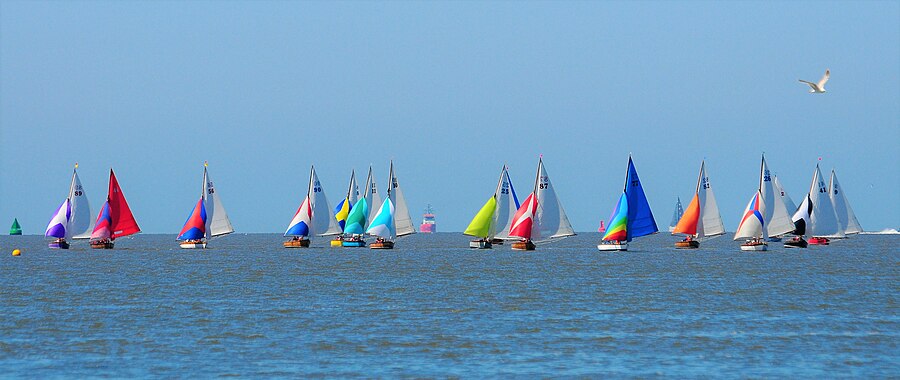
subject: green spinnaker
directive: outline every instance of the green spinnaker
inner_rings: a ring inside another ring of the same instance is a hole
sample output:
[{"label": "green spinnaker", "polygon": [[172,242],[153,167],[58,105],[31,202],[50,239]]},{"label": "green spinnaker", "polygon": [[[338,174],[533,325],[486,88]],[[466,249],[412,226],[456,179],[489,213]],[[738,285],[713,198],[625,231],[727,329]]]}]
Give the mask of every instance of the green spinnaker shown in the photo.
[{"label": "green spinnaker", "polygon": [[486,238],[492,233],[491,229],[497,202],[494,196],[491,196],[488,200],[475,216],[465,231],[464,234],[472,236]]}]

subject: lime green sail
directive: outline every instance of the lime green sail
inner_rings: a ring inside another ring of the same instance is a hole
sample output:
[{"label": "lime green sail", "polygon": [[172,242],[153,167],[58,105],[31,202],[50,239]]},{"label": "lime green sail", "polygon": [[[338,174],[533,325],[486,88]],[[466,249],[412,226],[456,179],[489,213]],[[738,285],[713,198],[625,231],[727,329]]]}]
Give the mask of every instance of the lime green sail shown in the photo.
[{"label": "lime green sail", "polygon": [[17,220],[17,218],[14,218],[14,221],[10,229],[9,235],[22,235],[22,230]]},{"label": "lime green sail", "polygon": [[494,229],[494,216],[497,205],[496,197],[492,195],[475,216],[463,234],[483,238],[493,237]]}]

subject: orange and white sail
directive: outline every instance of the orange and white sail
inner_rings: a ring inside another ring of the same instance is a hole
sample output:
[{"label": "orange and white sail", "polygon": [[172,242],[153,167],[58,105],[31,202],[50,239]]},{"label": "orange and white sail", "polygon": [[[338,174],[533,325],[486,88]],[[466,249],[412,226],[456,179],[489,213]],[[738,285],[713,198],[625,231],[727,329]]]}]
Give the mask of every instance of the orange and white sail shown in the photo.
[{"label": "orange and white sail", "polygon": [[672,232],[674,234],[680,234],[691,235],[697,238],[711,237],[721,235],[725,233],[725,229],[717,205],[711,184],[709,178],[706,173],[704,160],[701,165],[695,194],[681,218]]}]

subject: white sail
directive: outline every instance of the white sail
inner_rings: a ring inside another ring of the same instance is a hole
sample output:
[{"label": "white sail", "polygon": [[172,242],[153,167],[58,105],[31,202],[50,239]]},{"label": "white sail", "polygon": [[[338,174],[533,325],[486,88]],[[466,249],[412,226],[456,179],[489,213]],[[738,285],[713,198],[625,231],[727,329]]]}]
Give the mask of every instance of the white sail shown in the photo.
[{"label": "white sail", "polygon": [[539,161],[537,177],[537,185],[535,190],[538,207],[535,214],[535,221],[532,227],[532,240],[544,239],[544,240],[576,235],[560,202],[557,197],[555,190],[545,169],[541,158]]},{"label": "white sail", "polygon": [[782,199],[789,214],[795,213],[798,208],[795,203],[784,189],[779,180],[776,174],[773,178],[773,183],[777,192],[779,192]]},{"label": "white sail", "polygon": [[508,168],[504,165],[499,179],[497,188],[494,195],[497,202],[492,227],[493,230],[491,236],[501,239],[510,239],[508,232],[513,222],[513,218],[517,210],[517,206],[514,197],[512,184],[508,172]]},{"label": "white sail", "polygon": [[704,161],[701,165],[700,175],[698,185],[697,192],[700,209],[700,219],[697,226],[697,238],[717,236],[725,233],[724,225],[719,212],[709,178],[706,174]]},{"label": "white sail", "polygon": [[847,235],[859,233],[863,231],[846,197],[846,195],[839,183],[834,170],[832,170],[829,188],[829,192],[835,211],[838,221],[840,230]]},{"label": "white sail", "polygon": [[66,198],[53,215],[45,231],[45,236],[49,237],[64,238],[70,236],[67,227],[67,221],[71,213],[70,210],[70,203],[68,198]]},{"label": "white sail", "polygon": [[810,216],[810,227],[807,233],[812,236],[817,237],[845,237],[839,227],[837,217],[829,195],[829,191],[822,177],[818,164],[817,163],[809,193],[809,199],[813,206],[813,210]]},{"label": "white sail", "polygon": [[765,231],[768,236],[776,236],[786,234],[794,230],[795,226],[791,219],[791,214],[794,210],[787,207],[784,202],[784,197],[781,195],[776,183],[777,178],[773,178],[763,155],[762,162],[760,184],[760,193],[763,199],[765,206]]},{"label": "white sail", "polygon": [[394,219],[395,233],[397,237],[415,233],[416,231],[407,207],[405,199],[394,171],[392,162],[391,161],[390,178],[391,188],[389,191],[389,195],[394,205]]},{"label": "white sail", "polygon": [[206,230],[207,238],[228,234],[234,232],[233,228],[221,201],[220,197],[215,188],[213,182],[209,177],[206,165],[204,165],[203,186],[204,191],[203,194],[207,217],[207,226]]},{"label": "white sail", "polygon": [[311,167],[310,179],[308,191],[308,197],[310,200],[310,208],[312,211],[311,229],[310,234],[316,234],[321,236],[339,234],[341,230],[334,216],[318,177],[314,167]]},{"label": "white sail", "polygon": [[355,170],[352,170],[350,183],[348,189],[348,193],[347,198],[349,201],[350,208],[351,207],[356,204],[358,200],[360,195],[358,186],[355,174]]},{"label": "white sail", "polygon": [[380,210],[380,207],[383,203],[380,195],[378,191],[374,174],[370,165],[365,187],[365,191],[364,195],[370,210],[367,219],[367,225],[364,227],[368,227],[374,219],[376,215]]},{"label": "white sail", "polygon": [[750,238],[766,238],[765,225],[765,203],[759,191],[757,191],[751,198],[742,215],[742,218],[734,237],[734,240]]},{"label": "white sail", "polygon": [[76,170],[73,174],[72,184],[71,183],[68,197],[70,201],[71,212],[67,228],[67,237],[71,237],[75,239],[89,239],[94,226],[94,219],[91,214],[89,202]]}]

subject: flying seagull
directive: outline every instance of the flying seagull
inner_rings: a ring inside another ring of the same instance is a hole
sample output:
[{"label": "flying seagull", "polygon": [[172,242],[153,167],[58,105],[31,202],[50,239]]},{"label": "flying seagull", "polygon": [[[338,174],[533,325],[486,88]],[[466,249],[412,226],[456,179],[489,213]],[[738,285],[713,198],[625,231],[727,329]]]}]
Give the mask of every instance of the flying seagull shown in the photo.
[{"label": "flying seagull", "polygon": [[818,83],[815,83],[803,80],[799,80],[799,81],[808,85],[811,87],[810,93],[825,93],[826,91],[824,87],[830,76],[830,70],[826,69],[825,73]]}]

